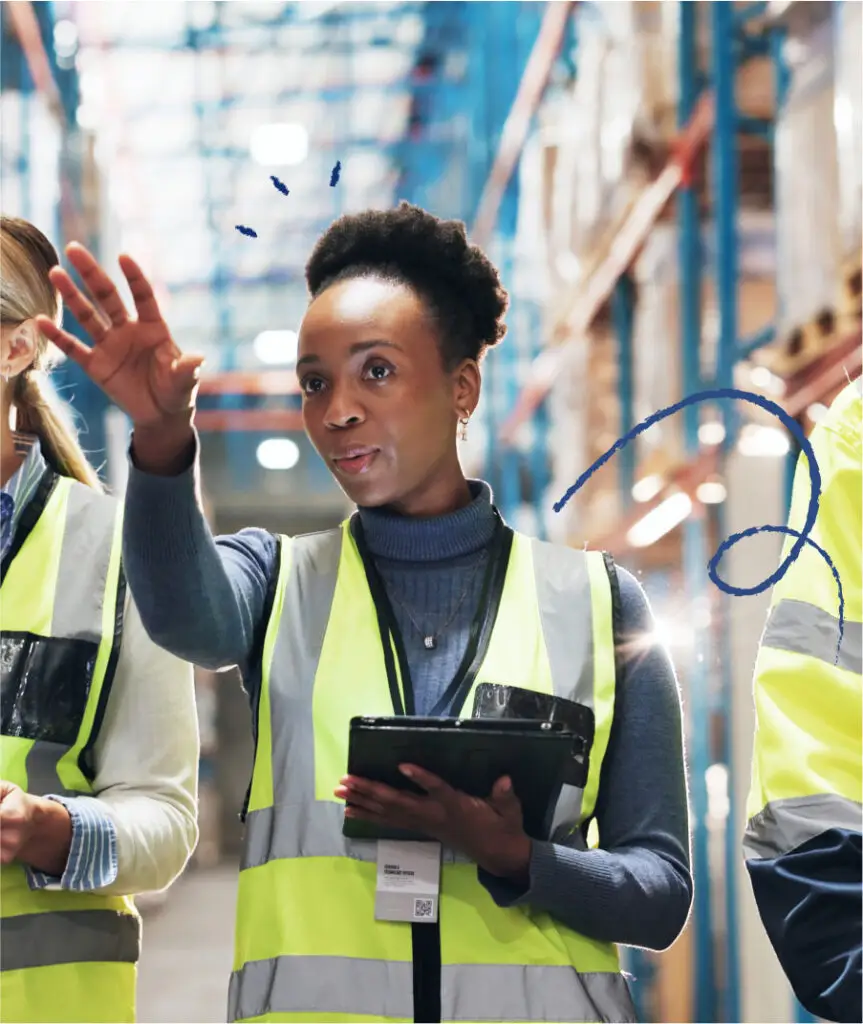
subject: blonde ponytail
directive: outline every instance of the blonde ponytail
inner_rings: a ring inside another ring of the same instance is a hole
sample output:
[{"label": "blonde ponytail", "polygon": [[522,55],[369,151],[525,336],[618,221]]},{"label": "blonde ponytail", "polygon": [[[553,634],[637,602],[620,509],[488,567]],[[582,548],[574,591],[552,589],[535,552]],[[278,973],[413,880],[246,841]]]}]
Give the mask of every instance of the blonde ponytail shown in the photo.
[{"label": "blonde ponytail", "polygon": [[16,430],[38,436],[46,460],[61,474],[73,478],[97,491],[104,491],[99,476],[87,460],[73,433],[45,395],[33,370],[28,370],[16,378],[12,396],[16,412]]},{"label": "blonde ponytail", "polygon": [[[20,324],[41,314],[60,322],[63,315],[60,299],[48,276],[48,271],[59,263],[57,252],[41,231],[27,221],[0,215],[0,321],[4,325]],[[11,401],[15,411],[17,431],[33,434],[38,437],[46,458],[57,471],[99,491],[103,490],[100,479],[78,443],[76,435],[49,401],[39,381],[40,372],[49,370],[52,354],[47,339],[38,332],[33,363],[9,383]]]}]

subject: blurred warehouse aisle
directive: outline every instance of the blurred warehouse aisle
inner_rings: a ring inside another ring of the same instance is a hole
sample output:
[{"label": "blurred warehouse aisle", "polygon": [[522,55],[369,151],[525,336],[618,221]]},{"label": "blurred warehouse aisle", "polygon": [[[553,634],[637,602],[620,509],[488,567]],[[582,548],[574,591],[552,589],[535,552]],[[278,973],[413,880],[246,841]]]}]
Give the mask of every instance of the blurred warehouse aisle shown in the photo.
[{"label": "blurred warehouse aisle", "polygon": [[142,908],[144,923],[143,950],[139,968],[138,1017],[139,1024],[216,1024],[225,1020],[228,982],[232,961],[237,873],[236,865],[230,863],[214,868],[188,871],[171,889],[169,897]]}]

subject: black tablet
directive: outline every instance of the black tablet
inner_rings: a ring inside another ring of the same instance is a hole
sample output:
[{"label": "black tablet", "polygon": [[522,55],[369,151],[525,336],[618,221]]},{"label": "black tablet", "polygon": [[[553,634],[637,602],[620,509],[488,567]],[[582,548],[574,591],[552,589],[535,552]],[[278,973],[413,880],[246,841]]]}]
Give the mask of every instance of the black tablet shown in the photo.
[{"label": "black tablet", "polygon": [[[574,750],[581,750],[584,741],[562,722],[510,719],[464,719],[399,716],[395,717],[356,717],[351,720],[347,773],[409,791],[423,792],[399,771],[399,764],[412,763],[438,775],[454,787],[474,796],[487,797],[498,778],[509,775],[523,808],[525,831],[534,838],[545,839],[549,836],[554,810]],[[345,817],[342,833],[351,838],[420,839],[424,837],[398,830],[385,830],[373,823]]]}]

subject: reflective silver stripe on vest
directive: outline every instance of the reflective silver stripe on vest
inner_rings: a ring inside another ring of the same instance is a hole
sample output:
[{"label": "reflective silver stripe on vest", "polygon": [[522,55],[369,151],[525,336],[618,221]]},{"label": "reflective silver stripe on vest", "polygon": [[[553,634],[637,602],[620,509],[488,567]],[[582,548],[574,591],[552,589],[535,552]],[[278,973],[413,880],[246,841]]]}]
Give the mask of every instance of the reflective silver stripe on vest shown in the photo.
[{"label": "reflective silver stripe on vest", "polygon": [[[452,965],[442,967],[442,1021],[504,1021],[605,1022],[611,1020],[628,1024],[637,1020],[627,982],[622,974],[606,972],[579,974],[573,967],[537,965]],[[601,1007],[615,1007],[619,1010],[611,1017]]]},{"label": "reflective silver stripe on vest", "polygon": [[[344,807],[341,803],[305,800],[302,804],[281,808],[278,816],[273,806],[248,812],[246,823],[247,833],[243,853],[241,870],[260,866],[272,859],[286,859],[302,857],[346,857],[362,861],[375,862],[377,855],[376,841],[348,839],[341,832],[344,816]],[[445,847],[442,851],[442,864],[469,863],[469,858]]]},{"label": "reflective silver stripe on vest", "polygon": [[252,1019],[270,1013],[335,1013],[413,1020],[413,967],[411,962],[334,957],[287,956],[247,963],[231,977],[228,1001],[228,1018],[229,1022]]},{"label": "reflective silver stripe on vest", "polygon": [[[813,657],[832,665],[836,664],[837,647],[839,639],[839,620],[828,612],[814,605],[794,599],[786,599],[778,602],[771,610],[762,640],[763,646]],[[859,674],[863,671],[863,623],[845,620],[841,647],[839,647],[837,667]]]},{"label": "reflective silver stripe on vest", "polygon": [[25,758],[25,766],[27,774],[27,788],[29,793],[39,796],[43,796],[49,793],[60,796],[74,796],[76,792],[65,788],[59,778],[57,767],[59,762],[69,748],[62,744],[40,740],[35,740]]},{"label": "reflective silver stripe on vest", "polygon": [[60,559],[51,636],[89,640],[98,643],[102,638],[104,594],[114,537],[114,525],[118,511],[117,499],[99,494],[82,484],[73,483],[68,496],[66,525]]},{"label": "reflective silver stripe on vest", "polygon": [[[248,963],[231,977],[228,1021],[246,1020],[269,1014],[347,1014],[413,1020],[412,965],[408,963],[338,957],[288,956]],[[613,1020],[628,1024],[637,1020],[624,976],[613,973],[578,974],[572,967],[528,965],[444,965],[441,972],[441,1021],[509,1021],[602,1022]],[[618,1006],[622,1011],[610,1019],[600,1007]]]},{"label": "reflective silver stripe on vest", "polygon": [[353,840],[345,838],[341,833],[345,809],[340,803],[306,800],[299,804],[280,808],[281,813],[277,815],[273,806],[249,812],[246,823],[247,835],[242,864],[243,869],[259,866],[273,859],[305,857],[348,857],[365,861],[376,861],[376,842],[368,840]]},{"label": "reflective silver stripe on vest", "polygon": [[772,801],[748,822],[743,842],[746,857],[754,859],[772,859],[792,851],[811,839],[832,828],[841,828],[859,832],[863,830],[863,809],[859,803],[841,797],[835,794],[823,794],[815,796],[801,797]]},{"label": "reflective silver stripe on vest", "polygon": [[0,972],[70,963],[111,962],[136,963],[140,947],[140,922],[136,916],[108,910],[83,910],[27,914],[0,919]]},{"label": "reflective silver stripe on vest", "polygon": [[[337,529],[292,539],[290,555],[291,562],[278,633],[274,645],[270,675],[271,701],[271,749],[275,807],[248,812],[241,870],[275,859],[307,855],[298,851],[316,849],[319,855],[339,855],[344,852],[340,837],[341,819],[334,835],[325,837],[326,824],[335,824],[332,814],[342,809],[340,804],[315,801],[313,709],[312,693],[334,595],[341,550],[341,530]],[[311,835],[305,836],[302,823],[309,825]]]},{"label": "reflective silver stripe on vest", "polygon": [[[531,540],[537,598],[543,635],[556,696],[574,700],[594,710],[592,600],[588,570],[584,551]],[[572,832],[580,818],[583,790],[564,784],[554,815],[551,834],[551,841],[587,848],[580,832]],[[579,671],[579,678],[573,679],[575,666]]]}]

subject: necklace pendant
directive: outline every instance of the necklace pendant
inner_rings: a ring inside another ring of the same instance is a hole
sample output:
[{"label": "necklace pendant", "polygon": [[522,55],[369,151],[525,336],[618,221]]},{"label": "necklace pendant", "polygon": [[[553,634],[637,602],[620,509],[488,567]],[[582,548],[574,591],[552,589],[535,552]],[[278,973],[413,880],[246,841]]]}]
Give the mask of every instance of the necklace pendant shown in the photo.
[{"label": "necklace pendant", "polygon": [[424,645],[427,650],[431,650],[437,647],[435,635],[429,635],[424,637]]}]

